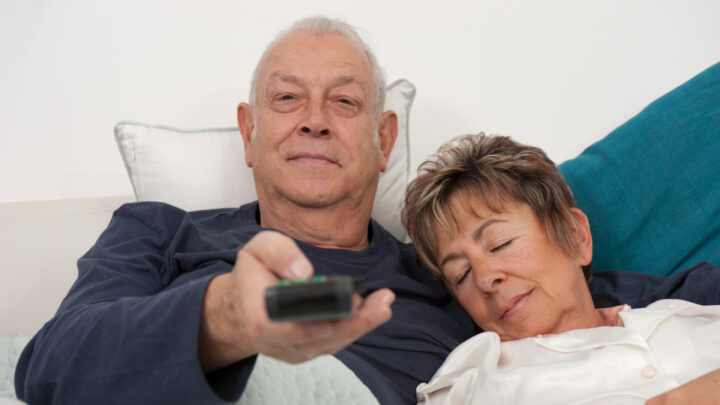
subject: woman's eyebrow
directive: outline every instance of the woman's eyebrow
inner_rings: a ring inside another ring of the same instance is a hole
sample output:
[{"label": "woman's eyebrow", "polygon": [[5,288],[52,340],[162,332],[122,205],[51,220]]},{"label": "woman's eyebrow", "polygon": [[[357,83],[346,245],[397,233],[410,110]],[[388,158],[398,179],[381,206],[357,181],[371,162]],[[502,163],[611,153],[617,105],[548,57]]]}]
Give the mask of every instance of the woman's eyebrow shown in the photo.
[{"label": "woman's eyebrow", "polygon": [[457,253],[452,252],[444,256],[440,263],[441,270],[444,266],[444,265],[450,261],[455,260],[460,258],[460,255]]},{"label": "woman's eyebrow", "polygon": [[493,218],[486,221],[474,231],[473,236],[473,240],[476,241],[480,240],[485,229],[491,225],[501,222],[508,222],[505,220]]}]

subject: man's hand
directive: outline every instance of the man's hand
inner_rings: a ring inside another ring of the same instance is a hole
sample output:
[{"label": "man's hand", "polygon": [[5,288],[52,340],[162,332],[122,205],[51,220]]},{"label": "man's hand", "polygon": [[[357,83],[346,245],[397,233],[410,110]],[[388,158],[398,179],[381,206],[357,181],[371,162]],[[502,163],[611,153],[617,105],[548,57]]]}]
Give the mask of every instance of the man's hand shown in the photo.
[{"label": "man's hand", "polygon": [[646,405],[667,405],[665,404],[699,405],[720,404],[720,369],[718,369],[680,386],[672,390],[653,398],[646,402]]},{"label": "man's hand", "polygon": [[389,289],[377,290],[363,300],[357,295],[354,302],[355,308],[352,316],[342,320],[332,321],[271,323],[268,317],[264,297],[265,289],[281,279],[309,278],[313,273],[312,265],[293,240],[277,232],[265,231],[256,235],[238,252],[236,264],[232,272],[215,277],[209,284],[205,297],[199,341],[198,357],[204,371],[208,372],[228,365],[258,353],[291,363],[299,363],[320,355],[335,353],[376,327],[390,319],[391,315],[390,305],[395,297]]}]

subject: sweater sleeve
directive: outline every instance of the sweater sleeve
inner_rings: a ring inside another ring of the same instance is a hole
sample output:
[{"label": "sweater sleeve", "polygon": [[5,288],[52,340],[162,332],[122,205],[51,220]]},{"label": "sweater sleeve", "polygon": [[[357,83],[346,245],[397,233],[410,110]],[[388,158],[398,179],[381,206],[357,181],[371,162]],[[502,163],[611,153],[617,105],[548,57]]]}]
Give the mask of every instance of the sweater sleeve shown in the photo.
[{"label": "sweater sleeve", "polygon": [[661,299],[671,298],[681,299],[703,305],[720,305],[720,269],[711,263],[703,262],[667,277],[628,271],[603,271],[594,273],[590,288],[596,307],[607,307],[626,303],[635,308],[641,308]]},{"label": "sweater sleeve", "polygon": [[255,361],[253,357],[212,373],[204,374],[198,360],[198,337],[205,291],[214,274],[201,274],[178,283],[172,264],[172,251],[178,239],[187,237],[181,229],[187,226],[189,216],[182,210],[155,203],[141,203],[123,206],[116,211],[109,225],[92,248],[78,262],[78,277],[56,314],[33,338],[21,355],[16,369],[15,384],[18,397],[32,404],[136,403],[169,404],[212,404],[236,401],[242,394]]}]

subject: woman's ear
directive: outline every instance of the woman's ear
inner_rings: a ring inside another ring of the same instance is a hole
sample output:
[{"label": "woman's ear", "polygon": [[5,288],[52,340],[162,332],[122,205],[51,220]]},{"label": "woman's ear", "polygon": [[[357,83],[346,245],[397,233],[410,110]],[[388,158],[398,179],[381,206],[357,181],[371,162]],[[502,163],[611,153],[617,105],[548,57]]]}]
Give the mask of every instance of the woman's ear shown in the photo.
[{"label": "woman's ear", "polygon": [[575,224],[573,231],[575,235],[576,248],[575,255],[581,266],[586,266],[592,262],[593,245],[589,222],[587,217],[579,208],[571,208],[571,211],[575,220]]}]

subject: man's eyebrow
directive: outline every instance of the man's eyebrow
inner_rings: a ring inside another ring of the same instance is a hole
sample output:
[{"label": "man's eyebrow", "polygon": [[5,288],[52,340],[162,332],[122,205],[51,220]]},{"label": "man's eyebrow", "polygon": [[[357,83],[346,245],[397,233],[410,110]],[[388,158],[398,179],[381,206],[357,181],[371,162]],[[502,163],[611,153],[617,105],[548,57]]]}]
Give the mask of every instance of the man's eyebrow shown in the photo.
[{"label": "man's eyebrow", "polygon": [[[504,220],[494,218],[486,221],[481,224],[473,233],[472,237],[474,241],[478,241],[482,236],[483,232],[491,225],[501,222],[507,222]],[[451,252],[443,257],[440,263],[441,270],[444,265],[450,261],[460,258],[459,253]]]},{"label": "man's eyebrow", "polygon": [[302,81],[300,78],[294,75],[277,73],[273,73],[275,74],[271,74],[269,79],[277,78],[282,81],[297,84],[301,83]]},{"label": "man's eyebrow", "polygon": [[357,83],[359,85],[364,89],[365,89],[365,83],[361,80],[354,76],[340,76],[335,80],[334,79],[333,84],[337,85],[341,85],[353,83]]},{"label": "man's eyebrow", "polygon": [[[366,88],[366,83],[358,78],[354,76],[347,75],[343,75],[338,77],[331,82],[331,86],[346,85],[344,84],[357,83],[365,92]],[[303,80],[295,75],[289,74],[278,73],[270,74],[270,79],[276,78],[282,81],[291,83],[296,84],[302,84]]]}]

